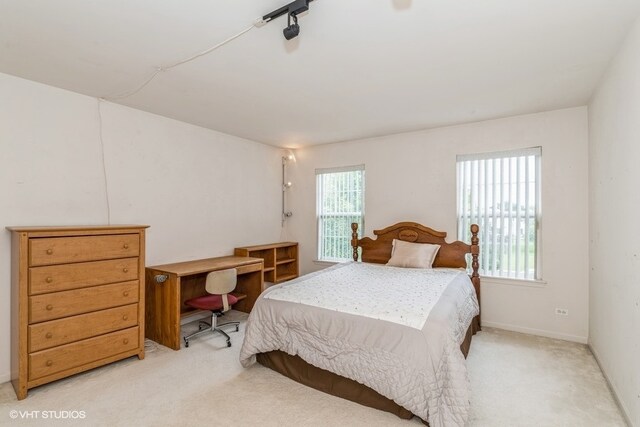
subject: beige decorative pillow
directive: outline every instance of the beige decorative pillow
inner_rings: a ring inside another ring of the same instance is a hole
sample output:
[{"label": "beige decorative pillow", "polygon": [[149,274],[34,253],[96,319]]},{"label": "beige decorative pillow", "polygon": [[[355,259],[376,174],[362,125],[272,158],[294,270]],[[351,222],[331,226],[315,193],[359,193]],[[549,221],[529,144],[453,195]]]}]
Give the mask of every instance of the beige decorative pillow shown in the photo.
[{"label": "beige decorative pillow", "polygon": [[440,245],[421,243],[412,243],[394,239],[393,244],[392,254],[391,258],[387,264],[389,266],[413,268],[431,268],[437,254],[440,248]]}]

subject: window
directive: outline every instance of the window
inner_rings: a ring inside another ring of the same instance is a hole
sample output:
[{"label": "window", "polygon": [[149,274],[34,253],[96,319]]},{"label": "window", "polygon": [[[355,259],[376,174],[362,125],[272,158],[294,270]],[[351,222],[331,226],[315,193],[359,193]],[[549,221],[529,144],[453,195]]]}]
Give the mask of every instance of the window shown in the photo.
[{"label": "window", "polygon": [[472,155],[462,155],[457,157],[457,178],[458,198],[457,202],[458,238],[468,242],[471,238],[469,228],[474,222],[480,226],[480,275],[524,279],[540,279],[540,169],[541,147],[513,151]]},{"label": "window", "polygon": [[360,230],[364,230],[364,165],[316,170],[317,202],[318,260],[335,262],[352,259],[351,236],[351,223],[356,222]]}]

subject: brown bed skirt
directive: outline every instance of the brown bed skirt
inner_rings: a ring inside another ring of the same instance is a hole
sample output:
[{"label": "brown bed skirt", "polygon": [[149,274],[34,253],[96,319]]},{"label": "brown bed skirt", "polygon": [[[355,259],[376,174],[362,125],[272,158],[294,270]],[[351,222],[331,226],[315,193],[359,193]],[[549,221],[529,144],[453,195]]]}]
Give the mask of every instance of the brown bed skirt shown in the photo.
[{"label": "brown bed skirt", "polygon": [[[300,383],[326,393],[339,397],[370,407],[392,413],[403,419],[409,419],[414,416],[411,412],[366,386],[355,381],[322,369],[309,364],[298,356],[293,356],[281,351],[274,351],[257,355],[257,361],[261,364]],[[468,329],[465,338],[460,348],[466,359],[470,348],[472,336],[480,330],[479,318],[475,317]]]}]

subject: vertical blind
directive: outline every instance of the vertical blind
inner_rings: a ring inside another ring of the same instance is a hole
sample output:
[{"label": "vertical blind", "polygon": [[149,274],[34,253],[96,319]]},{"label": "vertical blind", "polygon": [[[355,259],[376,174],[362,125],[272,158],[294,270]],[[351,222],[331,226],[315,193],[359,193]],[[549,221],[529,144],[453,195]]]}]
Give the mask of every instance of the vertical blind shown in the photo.
[{"label": "vertical blind", "polygon": [[541,147],[527,149],[493,153],[457,156],[457,184],[458,238],[465,241],[470,241],[470,225],[475,223],[480,226],[480,274],[488,276],[528,279],[540,279],[539,249],[540,245],[540,169]]},{"label": "vertical blind", "polygon": [[359,230],[363,230],[364,224],[364,165],[358,165],[341,168],[321,169],[316,169],[317,203],[318,260],[333,261],[341,261],[351,259],[352,255],[351,244],[351,223],[356,222],[359,226]]}]

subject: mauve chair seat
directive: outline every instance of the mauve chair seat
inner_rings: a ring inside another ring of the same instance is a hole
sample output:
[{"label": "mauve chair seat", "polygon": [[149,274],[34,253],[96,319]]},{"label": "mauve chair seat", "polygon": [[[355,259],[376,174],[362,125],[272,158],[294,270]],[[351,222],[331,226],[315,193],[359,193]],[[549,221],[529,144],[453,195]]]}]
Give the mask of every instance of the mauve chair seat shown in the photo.
[{"label": "mauve chair seat", "polygon": [[[221,295],[206,295],[199,297],[195,298],[185,301],[185,304],[189,306],[197,309],[214,311],[223,309],[223,303]],[[229,306],[236,304],[239,300],[234,296],[228,293],[228,300]]]}]

